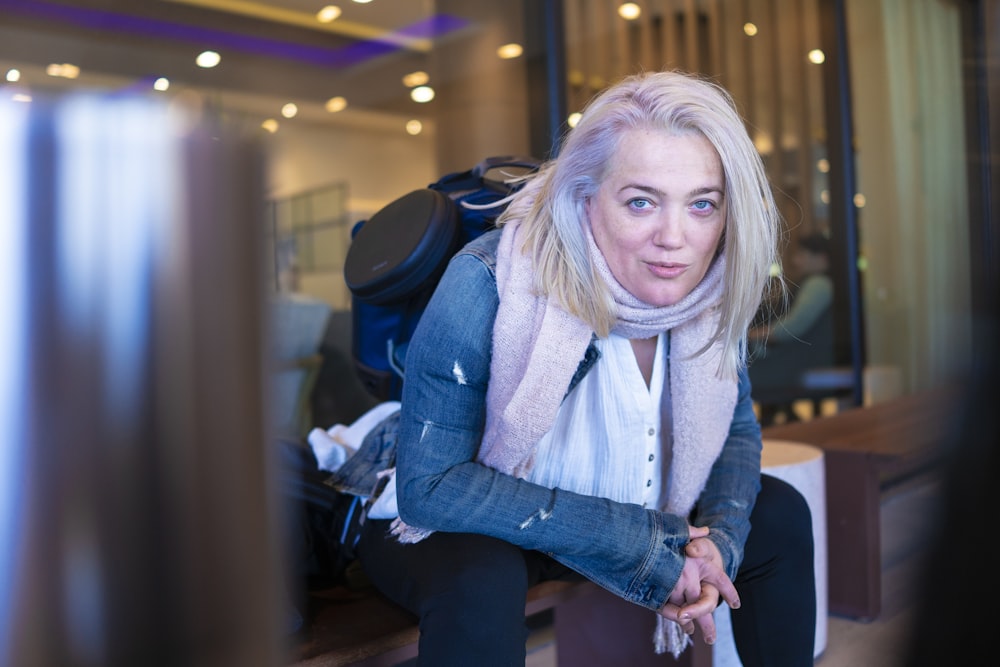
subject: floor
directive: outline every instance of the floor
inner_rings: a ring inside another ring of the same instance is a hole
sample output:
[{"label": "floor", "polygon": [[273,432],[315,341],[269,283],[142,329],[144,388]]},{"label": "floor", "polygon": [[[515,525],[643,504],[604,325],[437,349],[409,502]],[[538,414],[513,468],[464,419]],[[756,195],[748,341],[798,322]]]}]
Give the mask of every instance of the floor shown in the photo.
[{"label": "floor", "polygon": [[[831,616],[828,620],[827,648],[815,661],[816,667],[889,667],[902,666],[908,639],[908,630],[913,616],[916,588],[912,583],[920,568],[920,560],[924,543],[923,530],[934,510],[937,486],[932,480],[924,479],[904,484],[885,493],[882,503],[882,613],[876,620],[866,623]],[[550,628],[542,627],[535,631],[529,641],[529,652],[525,667],[556,667],[558,649]]]}]

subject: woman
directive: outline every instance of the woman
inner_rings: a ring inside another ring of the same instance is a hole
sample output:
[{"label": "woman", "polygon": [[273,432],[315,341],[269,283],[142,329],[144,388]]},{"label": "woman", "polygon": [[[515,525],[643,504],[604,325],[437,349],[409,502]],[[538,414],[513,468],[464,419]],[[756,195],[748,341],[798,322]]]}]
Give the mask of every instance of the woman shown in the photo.
[{"label": "woman", "polygon": [[628,77],[595,98],[564,142],[561,154],[526,182],[498,222],[499,229],[475,240],[453,258],[409,345],[401,411],[370,434],[370,439],[397,446],[391,489],[375,501],[359,547],[363,569],[381,592],[420,616],[419,662],[423,665],[523,665],[525,656],[524,593],[538,580],[582,575],[629,601],[655,611],[655,651],[680,654],[697,625],[709,643],[716,638],[711,612],[724,600],[733,610],[734,635],[744,665],[812,665],[815,602],[811,527],[807,504],[790,486],[760,474],[761,434],[753,412],[745,364],[745,334],[762,296],[780,224],[761,162],[727,93],[710,83],[682,73],[662,72]]}]

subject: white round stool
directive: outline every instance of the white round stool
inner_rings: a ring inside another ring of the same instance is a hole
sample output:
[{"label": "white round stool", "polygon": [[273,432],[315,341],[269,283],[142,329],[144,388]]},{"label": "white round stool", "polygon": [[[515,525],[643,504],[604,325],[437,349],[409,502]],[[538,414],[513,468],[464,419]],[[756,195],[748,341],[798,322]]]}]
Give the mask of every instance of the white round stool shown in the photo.
[{"label": "white round stool", "polygon": [[[819,447],[803,443],[764,439],[762,454],[762,472],[785,481],[794,487],[806,500],[812,515],[817,612],[817,622],[814,649],[814,658],[819,657],[826,648],[828,613],[827,538],[825,471],[823,452]],[[713,648],[713,667],[742,667],[733,639],[729,607],[722,603],[714,614],[717,631],[717,641]]]}]

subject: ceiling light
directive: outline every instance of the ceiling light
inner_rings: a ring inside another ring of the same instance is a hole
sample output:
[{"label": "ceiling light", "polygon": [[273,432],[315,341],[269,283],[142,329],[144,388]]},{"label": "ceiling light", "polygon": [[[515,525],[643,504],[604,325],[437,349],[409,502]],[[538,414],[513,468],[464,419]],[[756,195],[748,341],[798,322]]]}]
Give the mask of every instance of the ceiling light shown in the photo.
[{"label": "ceiling light", "polygon": [[278,130],[279,126],[278,121],[272,118],[269,118],[262,122],[261,127],[268,132],[274,133]]},{"label": "ceiling light", "polygon": [[641,13],[641,8],[635,3],[627,2],[620,5],[618,9],[618,13],[623,19],[632,20],[638,18]]},{"label": "ceiling light", "polygon": [[371,2],[373,0],[353,0],[355,3],[360,4],[367,4]]},{"label": "ceiling light", "polygon": [[20,80],[21,72],[17,69],[9,69],[6,74],[6,80],[9,82],[16,82]]},{"label": "ceiling light", "polygon": [[332,5],[327,5],[317,12],[317,20],[322,23],[329,23],[340,17],[342,11],[339,7]]},{"label": "ceiling light", "polygon": [[571,128],[576,127],[582,116],[582,114],[578,112],[574,112],[569,115],[567,119],[567,123]]},{"label": "ceiling light", "polygon": [[154,90],[161,91],[165,91],[169,89],[170,83],[168,79],[164,77],[159,77],[154,81],[153,86]]},{"label": "ceiling light", "polygon": [[822,64],[825,60],[825,53],[820,49],[814,49],[809,52],[808,57],[809,61],[815,64]]},{"label": "ceiling light", "polygon": [[286,118],[292,118],[296,116],[298,112],[298,108],[296,104],[292,103],[287,103],[282,107],[281,114]]},{"label": "ceiling light", "polygon": [[62,63],[64,64],[51,63],[46,68],[46,73],[51,76],[72,79],[76,79],[79,75],[79,67],[71,64]]},{"label": "ceiling light", "polygon": [[755,146],[759,154],[763,156],[771,156],[774,152],[774,143],[770,134],[760,130],[753,141]]},{"label": "ceiling light", "polygon": [[344,110],[347,106],[347,100],[342,96],[338,96],[331,98],[326,102],[325,107],[328,112],[335,113]]},{"label": "ceiling light", "polygon": [[743,27],[744,33],[748,36],[754,36],[758,34],[758,29],[756,25],[751,22],[746,22]]},{"label": "ceiling light", "polygon": [[523,49],[521,45],[516,43],[511,43],[500,46],[497,50],[497,55],[502,59],[511,59],[516,58],[522,55]]},{"label": "ceiling light", "polygon": [[415,136],[420,134],[422,130],[422,123],[418,120],[408,120],[405,127],[407,133],[410,135]]},{"label": "ceiling light", "polygon": [[497,49],[497,55],[506,60],[510,60],[513,58],[519,58],[524,51],[520,44],[511,43],[509,44],[505,44]]},{"label": "ceiling light", "polygon": [[412,100],[419,103],[426,103],[434,99],[435,93],[432,87],[426,86],[418,86],[412,90],[410,95]]},{"label": "ceiling light", "polygon": [[206,68],[212,68],[218,65],[221,60],[221,56],[217,52],[208,50],[210,51],[205,51],[199,54],[196,59],[196,63],[199,67]]},{"label": "ceiling light", "polygon": [[415,71],[403,76],[402,81],[405,86],[409,88],[425,85],[429,80],[429,75],[423,71]]}]

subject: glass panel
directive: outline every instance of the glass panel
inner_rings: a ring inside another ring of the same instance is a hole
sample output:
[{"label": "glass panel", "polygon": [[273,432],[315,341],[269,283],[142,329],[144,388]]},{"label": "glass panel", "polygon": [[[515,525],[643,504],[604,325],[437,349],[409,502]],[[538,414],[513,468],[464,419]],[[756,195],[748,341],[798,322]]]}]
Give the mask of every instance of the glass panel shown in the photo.
[{"label": "glass panel", "polygon": [[867,389],[874,399],[900,392],[926,388],[963,374],[969,369],[971,345],[968,178],[966,172],[959,5],[935,0],[893,1],[853,0],[847,3],[856,136],[858,191],[855,196],[860,240],[869,382]]}]

